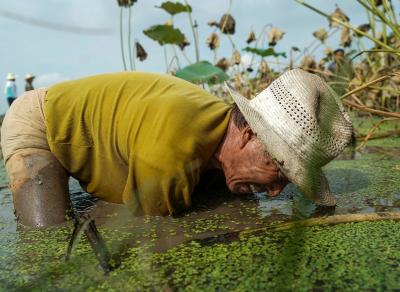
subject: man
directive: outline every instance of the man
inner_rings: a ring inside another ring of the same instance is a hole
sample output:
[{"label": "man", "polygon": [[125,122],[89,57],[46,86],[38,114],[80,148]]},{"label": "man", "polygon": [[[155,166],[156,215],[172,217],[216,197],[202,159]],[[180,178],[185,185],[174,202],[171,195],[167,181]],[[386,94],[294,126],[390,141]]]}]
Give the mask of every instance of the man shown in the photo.
[{"label": "man", "polygon": [[[68,175],[77,178],[85,190],[98,198],[111,202],[127,204],[134,214],[172,215],[191,207],[191,192],[199,181],[200,174],[209,168],[220,168],[224,173],[227,185],[233,193],[267,192],[272,196],[279,194],[290,180],[306,195],[320,205],[336,205],[321,167],[341,152],[350,139],[352,127],[348,117],[325,82],[317,76],[298,69],[286,72],[250,102],[229,87],[236,106],[231,107],[197,86],[171,76],[146,73],[123,73],[105,74],[59,84],[48,89],[40,89],[26,93],[17,100],[5,118],[1,132],[2,147],[17,217],[22,224],[33,226],[47,226],[63,222],[68,203]],[[26,120],[31,120],[30,127],[26,127]]]},{"label": "man", "polygon": [[352,63],[345,55],[345,51],[341,48],[337,48],[333,53],[333,61],[329,64],[328,68],[328,72],[332,86],[334,90],[339,96],[344,94],[346,91],[347,85],[346,81],[350,81],[353,77],[353,68]]},{"label": "man", "polygon": [[331,72],[337,74],[344,61],[345,57],[345,53],[343,49],[341,48],[337,48],[339,49],[334,50],[333,55],[333,61],[329,64],[328,69]]},{"label": "man", "polygon": [[33,81],[35,78],[35,76],[31,74],[27,74],[25,78],[25,83],[26,81],[25,87],[25,91],[27,91],[34,90]]},{"label": "man", "polygon": [[17,96],[16,78],[16,77],[13,73],[9,73],[7,76],[7,80],[4,92],[5,92],[5,96],[10,107],[12,103],[13,103]]}]

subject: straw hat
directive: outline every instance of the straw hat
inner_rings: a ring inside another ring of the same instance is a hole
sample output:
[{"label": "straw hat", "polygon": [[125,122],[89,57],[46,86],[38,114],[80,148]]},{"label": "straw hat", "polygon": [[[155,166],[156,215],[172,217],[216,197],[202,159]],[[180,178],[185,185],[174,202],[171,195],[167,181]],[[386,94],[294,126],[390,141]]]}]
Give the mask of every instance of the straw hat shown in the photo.
[{"label": "straw hat", "polygon": [[27,74],[25,77],[25,80],[34,79],[35,77],[35,76],[31,74]]},{"label": "straw hat", "polygon": [[343,151],[351,139],[352,131],[352,125],[349,117],[343,108],[337,96],[321,77],[299,69],[286,71],[267,88],[250,101],[238,93],[228,84],[230,93],[252,129],[260,139],[269,155],[274,159],[277,165],[290,181],[295,184],[306,197],[315,201],[317,205],[331,206],[335,205],[336,201],[329,188],[328,182],[321,168]]},{"label": "straw hat", "polygon": [[7,76],[7,80],[15,80],[16,79],[16,75],[12,73],[8,73]]}]

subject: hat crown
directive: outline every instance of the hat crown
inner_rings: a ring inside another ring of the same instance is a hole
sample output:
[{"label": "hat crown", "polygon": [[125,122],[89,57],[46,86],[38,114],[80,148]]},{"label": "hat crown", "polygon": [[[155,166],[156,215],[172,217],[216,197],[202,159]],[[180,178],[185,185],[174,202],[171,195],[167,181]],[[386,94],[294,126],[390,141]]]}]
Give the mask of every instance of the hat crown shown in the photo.
[{"label": "hat crown", "polygon": [[[352,129],[350,119],[341,106],[336,95],[325,82],[318,76],[299,69],[294,69],[284,73],[278,78],[266,89],[254,98],[250,103],[254,105],[257,104],[254,108],[266,119],[268,123],[272,123],[277,133],[292,146],[294,151],[303,156],[313,160],[322,166],[341,153],[351,139]],[[278,118],[271,120],[271,114]],[[267,105],[267,107],[260,105],[262,104]]]}]

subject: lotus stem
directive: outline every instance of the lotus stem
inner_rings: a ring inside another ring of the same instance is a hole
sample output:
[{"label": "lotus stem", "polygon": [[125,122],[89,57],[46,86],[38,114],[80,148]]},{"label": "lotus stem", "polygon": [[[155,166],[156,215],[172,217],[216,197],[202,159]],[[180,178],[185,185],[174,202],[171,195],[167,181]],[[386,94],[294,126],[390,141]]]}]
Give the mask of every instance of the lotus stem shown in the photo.
[{"label": "lotus stem", "polygon": [[367,88],[372,85],[376,83],[387,79],[393,76],[398,75],[394,73],[392,73],[375,79],[366,83],[361,86],[357,87],[357,88],[352,90],[348,92],[342,96],[341,95],[341,99],[343,99],[364,89]]},{"label": "lotus stem", "polygon": [[266,232],[273,232],[289,230],[299,228],[318,226],[329,226],[347,223],[354,223],[376,221],[391,220],[400,221],[400,212],[375,212],[377,213],[359,214],[344,214],[321,217],[307,219],[289,222],[274,224],[259,228],[254,228],[246,230],[225,233],[207,238],[192,240],[196,242],[208,244],[213,243],[226,242],[226,239],[231,240],[237,240],[244,236],[255,235]]},{"label": "lotus stem", "polygon": [[[381,124],[387,121],[390,121],[397,120],[397,118],[385,118],[383,119],[374,125],[373,126],[363,138],[363,139],[362,143],[355,149],[357,150],[361,149],[368,141],[368,140],[372,139],[372,136],[376,131]],[[390,133],[391,135],[396,134],[396,131],[390,131],[386,133],[385,134],[384,136],[380,136],[381,138],[389,136],[386,134]]]},{"label": "lotus stem", "polygon": [[386,117],[399,118],[400,120],[400,113],[384,111],[373,109],[369,107],[357,104],[353,102],[346,99],[343,99],[342,102],[347,105],[349,106],[357,109],[364,112],[368,112],[374,114]]},{"label": "lotus stem", "polygon": [[394,23],[390,20],[386,18],[384,12],[383,14],[375,4],[374,1],[372,1],[370,2],[372,7],[368,6],[365,2],[361,0],[357,0],[359,3],[367,9],[374,15],[378,16],[382,21],[382,23],[388,25],[399,40],[400,36],[400,32],[398,30],[398,29]]},{"label": "lotus stem", "polygon": [[120,43],[122,59],[123,63],[124,71],[127,71],[127,66],[126,66],[124,50],[123,32],[123,7],[121,7],[120,10]]},{"label": "lotus stem", "polygon": [[331,16],[312,6],[308,4],[303,0],[295,0],[295,1],[304,6],[325,17],[335,22],[350,29],[358,34],[362,35],[374,42],[374,43],[383,47],[391,51],[396,54],[400,54],[399,53],[391,47],[366,33],[362,31],[350,24],[339,19],[335,17],[331,17]]},{"label": "lotus stem", "polygon": [[131,6],[130,5],[128,12],[128,44],[129,56],[130,68],[131,70],[135,70],[135,58],[133,53],[135,49],[132,49],[132,38],[131,34],[132,18]]},{"label": "lotus stem", "polygon": [[[200,60],[199,47],[198,41],[198,37],[196,33],[194,24],[191,13],[190,11],[187,11],[188,16],[193,35],[195,48],[196,62],[197,64]],[[186,6],[190,6],[189,5],[187,1],[188,0],[184,0]]]}]

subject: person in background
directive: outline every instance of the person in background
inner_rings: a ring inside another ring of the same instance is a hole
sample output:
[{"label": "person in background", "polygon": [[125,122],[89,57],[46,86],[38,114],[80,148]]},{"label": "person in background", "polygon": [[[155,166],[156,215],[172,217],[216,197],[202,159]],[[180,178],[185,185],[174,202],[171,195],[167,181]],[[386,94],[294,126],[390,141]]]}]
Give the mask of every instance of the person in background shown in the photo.
[{"label": "person in background", "polygon": [[17,96],[16,78],[15,74],[11,73],[10,72],[7,76],[7,80],[4,92],[6,96],[7,101],[10,107],[12,103],[13,103]]},{"label": "person in background", "polygon": [[25,84],[25,91],[35,90],[34,89],[34,87],[32,83],[35,78],[35,76],[31,74],[27,74],[25,78],[26,83]]},{"label": "person in background", "polygon": [[333,56],[333,61],[329,64],[328,69],[329,77],[330,84],[334,90],[339,96],[345,93],[347,86],[347,82],[352,79],[354,74],[353,69],[352,62],[346,57],[344,49],[339,48],[334,51]]},{"label": "person in background", "polygon": [[338,73],[345,58],[345,53],[343,49],[341,48],[339,48],[335,50],[333,54],[333,61],[329,64],[328,69],[330,72],[334,73]]}]

